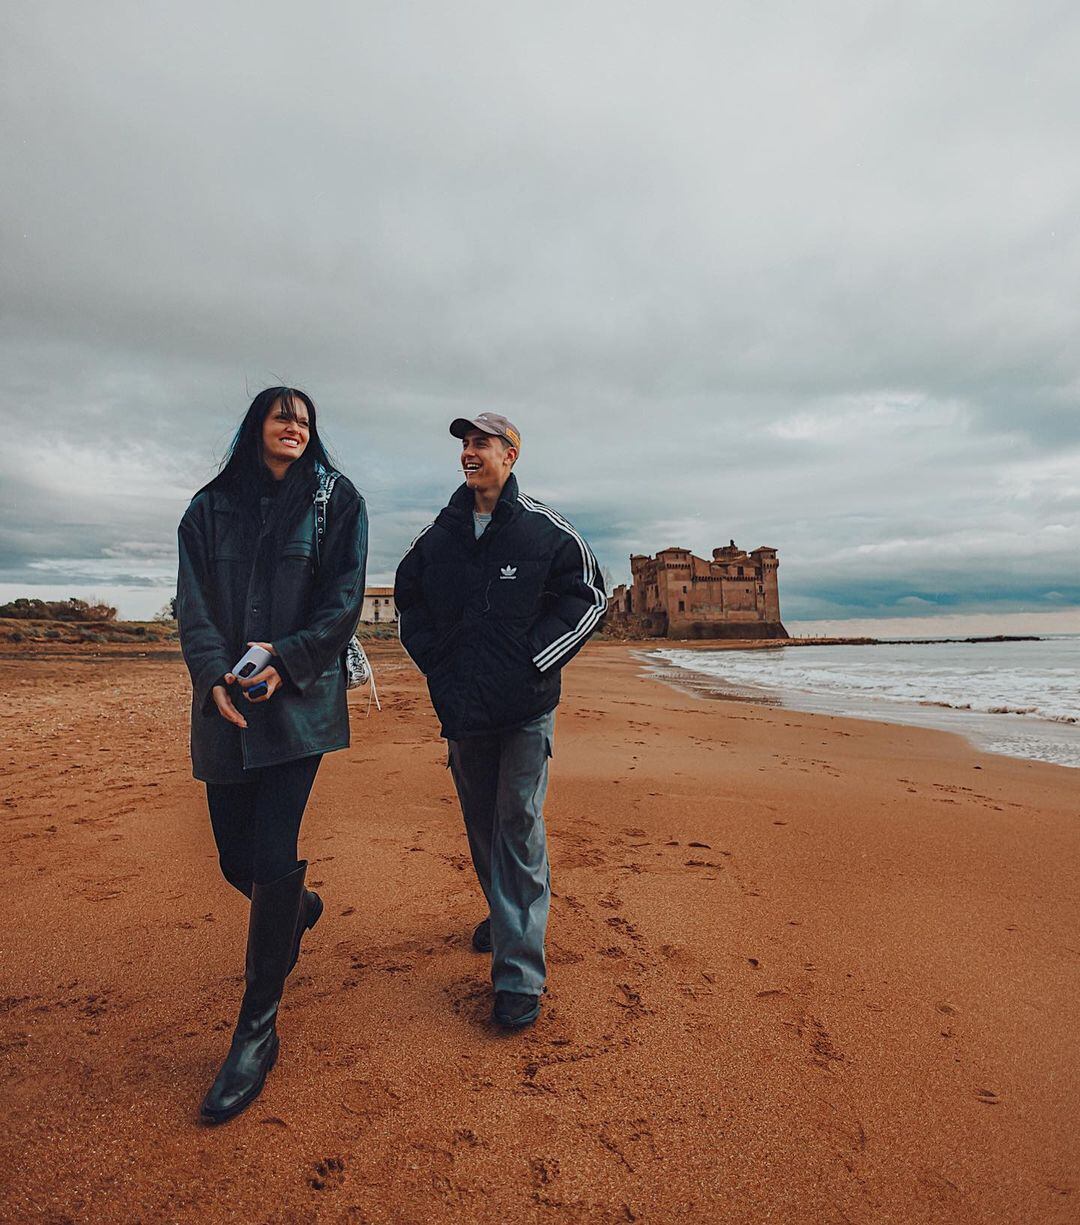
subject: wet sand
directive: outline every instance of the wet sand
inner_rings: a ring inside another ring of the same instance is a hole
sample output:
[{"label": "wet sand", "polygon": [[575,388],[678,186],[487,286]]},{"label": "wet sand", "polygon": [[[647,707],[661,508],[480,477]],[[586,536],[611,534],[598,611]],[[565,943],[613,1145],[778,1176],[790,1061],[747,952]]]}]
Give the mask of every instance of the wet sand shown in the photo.
[{"label": "wet sand", "polygon": [[256,1105],[221,1129],[200,1126],[196,1108],[226,1048],[241,988],[246,903],[219,878],[201,787],[190,778],[186,745],[187,675],[176,660],[0,660],[4,866],[0,925],[3,1221],[667,1221],[1075,1222],[1080,1212],[1080,772],[981,753],[949,734],[695,697],[646,678],[629,645],[593,644],[567,673],[547,812],[553,871],[549,993],[537,1027],[510,1037],[490,1028],[487,966],[467,941],[483,911],[438,733],[421,680],[393,643],[374,648],[384,712],[366,717],[366,697],[352,697],[354,748],[326,759],[305,822],[302,847],[327,906],[289,983],[280,1020],[283,1056]]}]

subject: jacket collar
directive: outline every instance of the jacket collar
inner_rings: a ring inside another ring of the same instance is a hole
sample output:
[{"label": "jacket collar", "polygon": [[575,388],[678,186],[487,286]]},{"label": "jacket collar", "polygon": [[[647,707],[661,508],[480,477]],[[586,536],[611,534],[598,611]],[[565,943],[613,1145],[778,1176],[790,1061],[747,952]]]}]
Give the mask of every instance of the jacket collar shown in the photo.
[{"label": "jacket collar", "polygon": [[[469,541],[474,541],[473,528],[473,512],[476,507],[476,498],[468,485],[460,485],[453,492],[449,501],[438,514],[435,522],[450,532],[456,532]],[[518,480],[512,472],[503,486],[492,514],[490,533],[508,523],[522,511],[518,498]]]}]

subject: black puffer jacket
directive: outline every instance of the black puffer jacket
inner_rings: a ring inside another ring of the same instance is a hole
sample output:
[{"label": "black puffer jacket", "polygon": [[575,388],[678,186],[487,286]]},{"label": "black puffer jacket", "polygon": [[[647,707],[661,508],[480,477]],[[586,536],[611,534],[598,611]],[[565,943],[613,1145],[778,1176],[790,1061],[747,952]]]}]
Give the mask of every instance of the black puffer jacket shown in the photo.
[{"label": "black puffer jacket", "polygon": [[[243,782],[245,770],[348,747],[350,736],[342,654],[359,618],[364,594],[367,547],[367,517],[363,499],[345,477],[338,478],[327,507],[325,539],[317,548],[314,507],[303,517],[275,556],[271,521],[245,530],[240,507],[230,494],[213,490],[200,492],[191,502],[179,526],[179,567],[177,615],[182,650],[192,679],[191,748],[194,777],[209,783]],[[267,703],[248,703],[237,686],[230,687],[230,696],[249,724],[243,731],[221,718],[210,692],[244,652],[248,641],[270,641],[277,651],[285,682]]]},{"label": "black puffer jacket", "polygon": [[560,698],[560,670],[577,652],[602,620],[606,604],[602,579],[594,555],[577,531],[560,514],[520,493],[515,476],[510,475],[484,535],[474,539],[474,493],[463,484],[431,525],[420,534],[398,567],[395,588],[401,641],[426,678],[444,738],[455,740],[516,727],[555,708]]}]

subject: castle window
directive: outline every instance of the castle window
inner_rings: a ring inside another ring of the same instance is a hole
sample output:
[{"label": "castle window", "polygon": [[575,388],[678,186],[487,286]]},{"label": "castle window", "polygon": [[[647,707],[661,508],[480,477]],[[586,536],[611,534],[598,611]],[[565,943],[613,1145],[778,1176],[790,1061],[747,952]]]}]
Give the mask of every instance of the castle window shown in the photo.
[{"label": "castle window", "polygon": [[680,613],[685,612],[685,602],[681,600],[678,603],[678,610]]}]

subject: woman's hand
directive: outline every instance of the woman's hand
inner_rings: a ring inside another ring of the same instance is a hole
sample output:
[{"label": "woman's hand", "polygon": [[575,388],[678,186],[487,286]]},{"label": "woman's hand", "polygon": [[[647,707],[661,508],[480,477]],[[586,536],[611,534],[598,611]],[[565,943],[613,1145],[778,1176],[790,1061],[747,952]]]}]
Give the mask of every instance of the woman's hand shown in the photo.
[{"label": "woman's hand", "polygon": [[[238,682],[245,692],[245,697],[249,702],[256,703],[268,701],[282,684],[281,676],[273,665],[270,665],[251,677],[246,679],[239,679]],[[252,697],[246,692],[252,687],[264,681],[267,686],[266,692],[256,697]]]},{"label": "woman's hand", "polygon": [[237,679],[230,673],[225,676],[226,685],[219,684],[212,687],[212,697],[220,715],[227,721],[241,728],[246,729],[248,725],[245,719],[232,702],[226,686],[234,683]]},{"label": "woman's hand", "polygon": [[[282,679],[279,673],[272,665],[268,665],[258,673],[246,679],[238,679],[238,683],[245,692],[245,697],[249,702],[256,703],[268,701],[282,684]],[[248,647],[260,647],[272,656],[278,655],[273,644],[266,642],[252,641],[247,643]],[[267,685],[267,691],[259,697],[251,697],[246,693],[251,687],[265,681]]]}]

